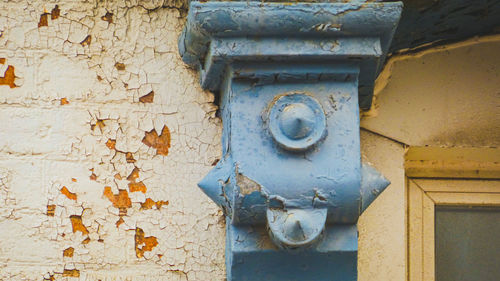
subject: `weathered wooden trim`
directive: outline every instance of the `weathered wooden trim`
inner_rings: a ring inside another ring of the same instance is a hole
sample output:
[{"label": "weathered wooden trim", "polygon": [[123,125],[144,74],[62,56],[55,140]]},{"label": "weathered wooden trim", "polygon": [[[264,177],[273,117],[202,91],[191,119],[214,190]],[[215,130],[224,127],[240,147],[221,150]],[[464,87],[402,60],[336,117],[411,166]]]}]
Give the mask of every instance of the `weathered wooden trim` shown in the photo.
[{"label": "weathered wooden trim", "polygon": [[405,155],[405,165],[406,175],[411,178],[445,178],[500,179],[500,149],[496,148],[452,148],[430,147],[410,147]]},{"label": "weathered wooden trim", "polygon": [[[493,206],[500,206],[500,192],[496,193],[459,193],[437,192],[430,192],[426,194],[437,204],[440,205],[465,205],[482,206],[486,205]],[[499,192],[500,190],[500,184],[499,186]]]},{"label": "weathered wooden trim", "polygon": [[431,198],[429,198],[424,192],[423,199],[423,204],[422,209],[423,213],[422,218],[423,219],[422,226],[422,238],[423,244],[422,248],[423,254],[422,253],[423,263],[423,281],[435,281],[435,239],[434,241],[435,233],[435,204]]},{"label": "weathered wooden trim", "polygon": [[[451,193],[455,192],[466,193],[493,193],[498,192],[499,188],[498,186],[498,182],[494,180],[476,180],[478,179],[466,180],[462,179],[458,180],[450,179],[446,180],[442,180],[436,181],[435,179],[419,178],[410,179],[413,181],[425,192],[446,192]],[[481,184],[476,184],[479,182]]]},{"label": "weathered wooden trim", "polygon": [[423,234],[422,236],[423,228],[423,200],[424,192],[412,180],[408,180],[408,278],[412,281],[422,281],[423,263]]}]

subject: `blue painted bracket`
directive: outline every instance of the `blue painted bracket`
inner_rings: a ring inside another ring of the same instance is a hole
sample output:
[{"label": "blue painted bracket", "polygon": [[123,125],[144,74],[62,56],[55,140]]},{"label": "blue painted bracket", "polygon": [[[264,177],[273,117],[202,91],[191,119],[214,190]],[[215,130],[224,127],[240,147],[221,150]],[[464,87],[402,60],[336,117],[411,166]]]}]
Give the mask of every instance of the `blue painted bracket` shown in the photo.
[{"label": "blue painted bracket", "polygon": [[204,2],[191,1],[185,29],[179,41],[179,50],[184,61],[200,70],[202,86],[220,95],[220,107],[223,124],[223,156],[217,165],[199,184],[203,191],[223,209],[227,220],[226,253],[227,278],[231,281],[250,280],[357,280],[357,219],[389,182],[373,168],[361,163],[359,132],[359,107],[366,108],[370,106],[373,84],[383,62],[402,9],[401,3],[312,3]]}]

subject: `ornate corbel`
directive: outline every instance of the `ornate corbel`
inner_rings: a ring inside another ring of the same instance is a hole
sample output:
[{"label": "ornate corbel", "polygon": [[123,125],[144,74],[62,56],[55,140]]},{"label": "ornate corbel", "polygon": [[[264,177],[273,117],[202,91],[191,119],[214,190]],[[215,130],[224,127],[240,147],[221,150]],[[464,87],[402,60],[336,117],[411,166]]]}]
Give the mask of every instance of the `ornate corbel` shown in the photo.
[{"label": "ornate corbel", "polygon": [[184,62],[199,68],[201,85],[219,95],[221,116],[223,123],[223,155],[216,167],[199,183],[200,188],[223,209],[226,216],[226,268],[228,280],[309,280],[357,280],[357,220],[361,214],[389,183],[384,177],[373,168],[361,163],[359,127],[359,108],[370,108],[374,81],[381,68],[402,9],[402,3],[286,3],[191,1],[186,25],[179,42],[179,49]]}]

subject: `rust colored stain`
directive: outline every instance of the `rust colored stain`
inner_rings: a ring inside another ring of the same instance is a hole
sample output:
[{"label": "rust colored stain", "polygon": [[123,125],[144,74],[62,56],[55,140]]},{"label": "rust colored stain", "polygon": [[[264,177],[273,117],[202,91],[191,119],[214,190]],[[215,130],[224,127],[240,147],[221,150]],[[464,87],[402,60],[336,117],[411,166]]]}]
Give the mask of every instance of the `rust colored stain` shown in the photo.
[{"label": "rust colored stain", "polygon": [[39,28],[43,26],[48,26],[48,17],[49,13],[43,13],[42,15],[41,13],[40,19],[38,25]]},{"label": "rust colored stain", "polygon": [[60,10],[58,5],[54,5],[56,6],[52,9],[50,15],[51,13],[51,19],[54,20],[59,18],[60,14]]},{"label": "rust colored stain", "polygon": [[142,141],[144,144],[150,147],[157,149],[157,155],[161,155],[165,156],[168,155],[168,149],[170,148],[170,144],[171,138],[170,132],[167,126],[164,126],[161,135],[158,136],[158,135],[155,129],[153,129],[150,131],[145,133],[145,135]]},{"label": "rust colored stain", "polygon": [[161,200],[155,202],[155,201],[150,198],[147,198],[144,203],[141,203],[141,210],[145,210],[152,209],[153,206],[157,206],[156,207],[159,211],[163,205],[168,205],[169,203],[169,201],[165,201]]},{"label": "rust colored stain", "polygon": [[98,119],[97,120],[95,124],[91,124],[91,130],[94,130],[96,126],[97,127],[101,130],[102,133],[102,128],[106,126],[105,125],[104,120]]},{"label": "rust colored stain", "polygon": [[47,210],[46,215],[49,216],[54,216],[56,207],[56,205],[52,205],[54,204],[50,205],[47,205]]},{"label": "rust colored stain", "polygon": [[77,182],[77,179],[75,178],[71,178],[72,182]]},{"label": "rust colored stain", "polygon": [[72,247],[70,247],[66,249],[63,252],[63,256],[66,257],[73,257],[74,253],[74,248]]},{"label": "rust colored stain", "polygon": [[151,92],[139,98],[139,101],[143,103],[152,103],[154,99],[154,91],[151,91]]},{"label": "rust colored stain", "polygon": [[156,205],[154,200],[150,199],[152,198],[147,198],[144,203],[141,203],[141,209],[152,209],[152,207]]},{"label": "rust colored stain", "polygon": [[114,207],[119,209],[119,216],[123,216],[127,214],[127,208],[131,208],[131,201],[126,190],[119,189],[119,191],[118,195],[113,194],[111,187],[105,185],[103,195],[108,198],[108,200],[112,203]]},{"label": "rust colored stain", "polygon": [[85,245],[87,244],[91,241],[89,237],[86,237],[81,243]]},{"label": "rust colored stain", "polygon": [[135,181],[139,178],[139,169],[136,167],[135,167],[127,178],[127,179],[129,182],[128,186],[130,192],[139,192],[146,193],[147,189],[147,188],[143,182],[142,181],[138,182]]},{"label": "rust colored stain", "polygon": [[75,233],[78,231],[85,235],[90,234],[85,226],[86,225],[83,225],[81,216],[76,215],[72,215],[71,217],[70,215],[70,221],[71,219],[73,233]]},{"label": "rust colored stain", "polygon": [[132,182],[128,184],[129,190],[131,192],[139,192],[146,193],[147,189],[147,188],[142,181],[140,182],[136,182],[138,183]]},{"label": "rust colored stain", "polygon": [[113,23],[113,13],[108,12],[107,11],[105,15],[101,17],[101,20],[108,22],[109,24]]},{"label": "rust colored stain", "polygon": [[76,202],[77,198],[77,197],[76,193],[73,193],[68,190],[66,186],[63,186],[60,191],[63,194],[69,199],[71,200],[75,200]]},{"label": "rust colored stain", "polygon": [[122,176],[118,173],[117,172],[114,176],[114,178],[118,180],[122,180]]},{"label": "rust colored stain", "polygon": [[115,149],[116,141],[117,140],[112,139],[108,139],[107,143],[106,141],[106,145],[109,149],[113,150]]},{"label": "rust colored stain", "polygon": [[91,35],[87,35],[89,36],[85,37],[85,39],[80,42],[81,46],[87,46],[91,44],[92,37]]},{"label": "rust colored stain", "polygon": [[94,172],[94,168],[90,168],[92,169],[88,169],[93,173],[89,176],[90,180],[96,181],[97,180],[97,176]]},{"label": "rust colored stain", "polygon": [[72,270],[66,269],[65,268],[62,274],[63,277],[80,277],[80,271],[76,269],[70,269]]},{"label": "rust colored stain", "polygon": [[6,59],[4,58],[0,58],[0,64],[5,64]]},{"label": "rust colored stain", "polygon": [[129,163],[134,163],[137,161],[134,158],[132,153],[130,152],[126,152],[126,162]]},{"label": "rust colored stain", "polygon": [[60,105],[64,105],[69,104],[69,100],[68,102],[67,98],[61,98],[60,103]]},{"label": "rust colored stain", "polygon": [[[3,77],[0,77],[0,85],[7,85],[11,88],[13,88],[17,87],[15,84],[15,70],[14,66],[10,65],[9,65],[6,70]],[[6,63],[5,62],[5,59],[4,58],[2,64]]]},{"label": "rust colored stain", "polygon": [[127,181],[128,180],[132,182],[135,182],[138,177],[139,179],[139,170],[136,166],[132,171],[130,175],[127,177]]},{"label": "rust colored stain", "polygon": [[125,64],[118,62],[116,63],[115,64],[115,68],[120,71],[121,71],[125,70],[126,66],[125,68]]},{"label": "rust colored stain", "polygon": [[115,224],[118,229],[120,225],[124,223],[124,221],[122,217],[119,218],[119,219]]},{"label": "rust colored stain", "polygon": [[138,258],[142,258],[144,256],[144,252],[149,251],[150,251],[155,247],[159,244],[158,243],[157,238],[153,236],[145,237],[145,235],[144,231],[140,228],[136,228],[135,237],[135,247],[136,255]]}]

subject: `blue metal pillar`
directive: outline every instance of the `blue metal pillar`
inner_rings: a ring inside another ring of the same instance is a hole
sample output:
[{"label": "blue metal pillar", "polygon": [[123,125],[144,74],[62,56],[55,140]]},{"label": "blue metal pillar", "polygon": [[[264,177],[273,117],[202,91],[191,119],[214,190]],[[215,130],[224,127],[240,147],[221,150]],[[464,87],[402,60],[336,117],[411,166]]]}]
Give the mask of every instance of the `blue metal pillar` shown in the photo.
[{"label": "blue metal pillar", "polygon": [[223,123],[223,156],[217,165],[199,184],[203,191],[225,211],[227,225],[226,248],[226,268],[228,281],[253,280],[273,280],[344,281],[357,279],[357,221],[360,215],[389,183],[386,179],[370,166],[361,164],[359,132],[359,108],[370,108],[374,80],[380,70],[402,9],[401,3],[273,3],[251,2],[203,2],[191,1],[185,29],[179,41],[180,52],[185,62],[199,68],[202,86],[220,95],[220,107]]}]

